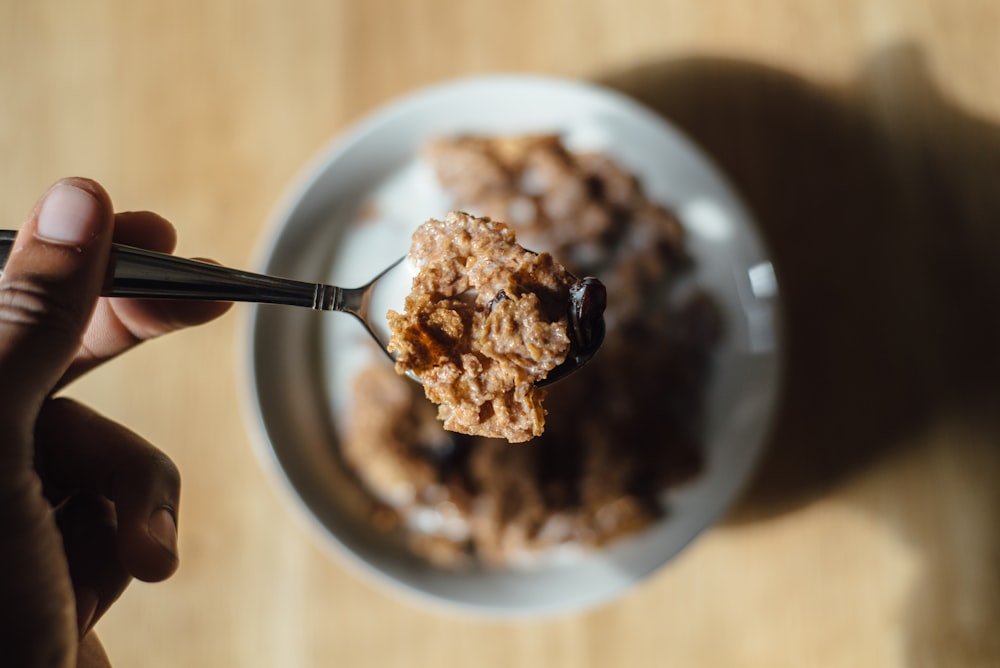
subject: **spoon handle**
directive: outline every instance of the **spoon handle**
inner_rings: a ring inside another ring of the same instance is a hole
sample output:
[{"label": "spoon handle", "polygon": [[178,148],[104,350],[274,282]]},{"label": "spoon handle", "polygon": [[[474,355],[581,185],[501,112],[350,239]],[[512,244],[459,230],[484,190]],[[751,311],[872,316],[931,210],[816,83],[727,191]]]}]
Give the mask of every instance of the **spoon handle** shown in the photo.
[{"label": "spoon handle", "polygon": [[[101,294],[105,296],[138,298],[252,302],[298,306],[322,310],[337,310],[344,291],[338,287],[276,277],[229,268],[207,262],[194,260],[120,244],[113,244],[109,266],[114,267]],[[0,230],[0,274],[5,266],[16,235],[16,231]]]}]

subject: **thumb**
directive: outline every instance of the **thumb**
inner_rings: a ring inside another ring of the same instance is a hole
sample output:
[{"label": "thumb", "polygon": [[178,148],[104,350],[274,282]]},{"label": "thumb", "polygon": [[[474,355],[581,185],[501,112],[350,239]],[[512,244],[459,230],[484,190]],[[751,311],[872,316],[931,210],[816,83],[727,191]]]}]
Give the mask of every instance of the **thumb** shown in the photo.
[{"label": "thumb", "polygon": [[113,210],[107,193],[96,182],[74,178],[57,182],[39,201],[18,234],[0,278],[0,427],[30,442],[30,433],[43,400],[49,394],[76,354],[102,286],[106,272],[113,229]]}]

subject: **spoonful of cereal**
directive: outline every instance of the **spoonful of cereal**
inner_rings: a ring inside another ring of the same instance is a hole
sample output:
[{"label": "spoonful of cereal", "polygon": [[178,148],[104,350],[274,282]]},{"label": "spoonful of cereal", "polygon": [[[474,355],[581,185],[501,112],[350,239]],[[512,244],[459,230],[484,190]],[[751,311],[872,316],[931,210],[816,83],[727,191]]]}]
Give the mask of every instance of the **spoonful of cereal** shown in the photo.
[{"label": "spoonful of cereal", "polygon": [[548,253],[534,253],[517,245],[514,232],[504,223],[453,211],[442,221],[431,219],[416,230],[407,260],[417,269],[410,294],[406,297],[403,312],[389,311],[390,338],[386,349],[395,357],[397,371],[420,379],[427,398],[439,405],[438,414],[446,429],[474,435],[506,438],[512,442],[522,442],[541,434],[544,427],[543,386],[575,371],[592,357],[604,339],[605,288],[596,278],[577,279]]}]

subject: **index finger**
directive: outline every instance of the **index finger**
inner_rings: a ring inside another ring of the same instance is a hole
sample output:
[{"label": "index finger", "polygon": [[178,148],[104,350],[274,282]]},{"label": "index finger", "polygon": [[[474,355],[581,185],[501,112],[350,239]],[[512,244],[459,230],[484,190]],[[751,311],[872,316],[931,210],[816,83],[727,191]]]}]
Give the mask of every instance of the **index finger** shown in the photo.
[{"label": "index finger", "polygon": [[[206,323],[221,315],[231,307],[230,303],[114,298],[101,297],[98,302],[79,351],[60,384],[64,385],[96,366],[147,340],[187,327]],[[176,244],[176,233],[171,223],[153,212],[128,212],[115,214],[114,241],[160,252],[172,252]]]}]

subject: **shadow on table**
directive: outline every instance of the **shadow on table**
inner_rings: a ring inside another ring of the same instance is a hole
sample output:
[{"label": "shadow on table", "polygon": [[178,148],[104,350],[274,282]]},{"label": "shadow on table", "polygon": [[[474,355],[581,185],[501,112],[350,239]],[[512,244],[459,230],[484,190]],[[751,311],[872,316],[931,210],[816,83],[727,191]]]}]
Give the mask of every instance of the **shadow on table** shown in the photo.
[{"label": "shadow on table", "polygon": [[[672,60],[611,74],[600,81],[645,103],[683,130],[711,156],[743,196],[761,226],[783,290],[788,355],[782,403],[763,462],[746,495],[726,520],[731,523],[751,522],[801,507],[863,470],[908,447],[943,419],[958,420],[987,446],[981,461],[992,470],[982,491],[1000,507],[1000,422],[992,417],[1000,408],[1000,128],[955,107],[936,87],[918,50],[903,45],[876,55],[852,85],[837,89],[820,86],[783,72],[738,61],[711,59]],[[1000,556],[1000,525],[996,534],[978,542]],[[993,582],[992,599],[1000,599],[1000,582]],[[936,595],[927,594],[922,603],[934,606]]]}]

